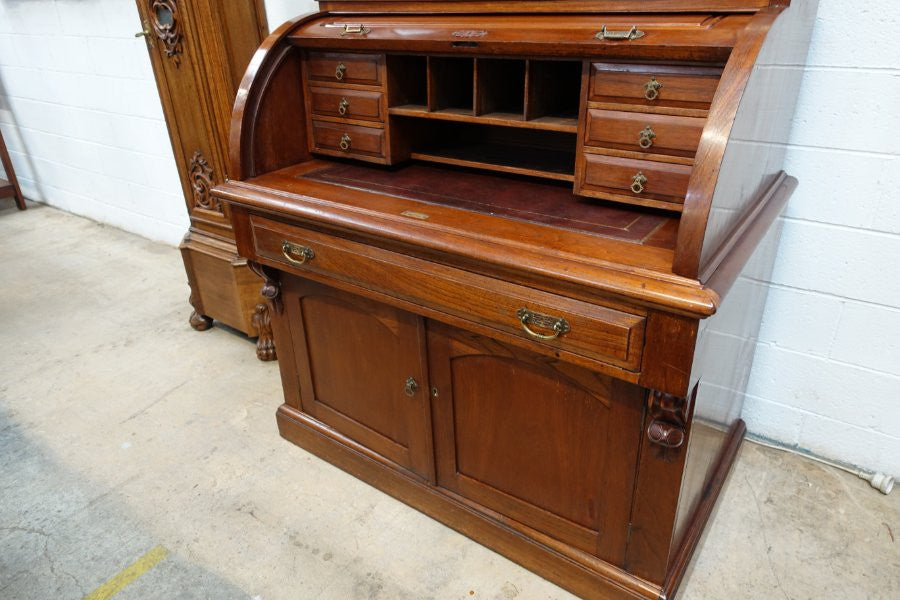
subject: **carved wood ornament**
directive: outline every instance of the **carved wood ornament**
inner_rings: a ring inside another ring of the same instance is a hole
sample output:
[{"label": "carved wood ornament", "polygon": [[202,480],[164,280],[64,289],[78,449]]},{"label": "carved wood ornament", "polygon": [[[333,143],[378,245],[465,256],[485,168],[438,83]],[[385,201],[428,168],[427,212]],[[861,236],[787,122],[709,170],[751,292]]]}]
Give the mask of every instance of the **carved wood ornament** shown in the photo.
[{"label": "carved wood ornament", "polygon": [[265,281],[261,290],[261,295],[269,301],[276,314],[281,314],[283,311],[283,305],[281,297],[281,285],[279,272],[276,270],[253,261],[248,261],[248,267],[261,278]]},{"label": "carved wood ornament", "polygon": [[650,414],[652,419],[647,429],[647,434],[650,441],[655,444],[667,448],[678,448],[684,444],[686,435],[685,431],[688,418],[689,401],[685,398],[668,394],[654,390],[650,393],[648,401]]},{"label": "carved wood ornament", "polygon": [[267,303],[261,303],[256,306],[252,320],[253,324],[256,329],[258,334],[257,347],[257,357],[263,361],[269,361],[276,360],[277,356],[271,322],[271,312]]},{"label": "carved wood ornament", "polygon": [[151,22],[154,32],[165,50],[166,56],[172,59],[176,66],[180,66],[182,50],[182,35],[179,29],[179,25],[176,0],[152,0],[150,8]]},{"label": "carved wood ornament", "polygon": [[222,212],[221,203],[215,197],[211,196],[210,191],[213,186],[213,171],[205,157],[199,149],[193,155],[190,166],[190,179],[193,192],[194,206],[213,211]]}]

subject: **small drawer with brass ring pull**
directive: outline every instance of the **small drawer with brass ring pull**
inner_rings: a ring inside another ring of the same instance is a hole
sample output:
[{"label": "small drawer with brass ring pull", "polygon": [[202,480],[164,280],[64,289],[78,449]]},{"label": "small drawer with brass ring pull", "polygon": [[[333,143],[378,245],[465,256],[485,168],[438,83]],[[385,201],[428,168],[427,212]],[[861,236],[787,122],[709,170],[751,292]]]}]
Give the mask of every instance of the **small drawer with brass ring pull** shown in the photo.
[{"label": "small drawer with brass ring pull", "polygon": [[312,150],[331,154],[337,156],[352,156],[363,159],[384,160],[387,151],[384,128],[379,127],[358,125],[347,123],[312,120]]},{"label": "small drawer with brass ring pull", "polygon": [[381,81],[381,68],[384,63],[385,58],[383,54],[348,52],[311,51],[306,54],[305,66],[307,79],[311,81],[327,81],[333,84],[337,82],[342,84],[379,85]]},{"label": "small drawer with brass ring pull", "polygon": [[[518,310],[516,314],[520,321],[522,328],[527,334],[536,339],[548,341],[555,340],[560,336],[571,331],[571,327],[566,319],[562,317],[555,317],[534,312],[523,307]],[[544,334],[534,330],[532,326],[552,331],[550,334]]]},{"label": "small drawer with brass ring pull", "polygon": [[315,252],[309,247],[295,244],[286,240],[282,242],[281,247],[283,256],[290,262],[297,265],[301,265],[314,258],[315,258]]}]

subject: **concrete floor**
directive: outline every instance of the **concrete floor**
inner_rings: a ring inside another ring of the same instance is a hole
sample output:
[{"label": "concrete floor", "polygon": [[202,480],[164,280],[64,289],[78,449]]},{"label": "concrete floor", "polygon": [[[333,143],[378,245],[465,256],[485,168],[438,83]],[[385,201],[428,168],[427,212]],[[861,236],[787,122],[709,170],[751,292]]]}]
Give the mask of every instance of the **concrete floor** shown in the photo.
[{"label": "concrete floor", "polygon": [[[218,326],[202,334],[189,329],[186,278],[176,250],[45,207],[34,206],[19,214],[4,201],[0,222],[0,599],[59,599],[88,597],[107,581],[122,588],[115,598],[408,599],[567,599],[573,596],[277,437],[273,412],[282,399],[277,365],[257,362],[251,341]],[[854,477],[793,455],[746,443],[696,565],[682,589],[681,599],[755,598],[818,599],[900,598],[900,509],[900,493],[885,498]]]}]

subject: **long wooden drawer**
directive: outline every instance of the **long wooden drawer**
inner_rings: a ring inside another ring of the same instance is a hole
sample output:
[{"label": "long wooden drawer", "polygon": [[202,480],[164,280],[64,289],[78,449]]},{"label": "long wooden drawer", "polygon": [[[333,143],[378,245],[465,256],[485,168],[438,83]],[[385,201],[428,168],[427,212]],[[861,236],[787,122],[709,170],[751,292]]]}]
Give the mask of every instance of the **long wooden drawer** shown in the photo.
[{"label": "long wooden drawer", "polygon": [[703,118],[596,109],[588,109],[585,130],[585,145],[609,147],[630,151],[691,157],[696,153],[705,123]]},{"label": "long wooden drawer", "polygon": [[385,138],[384,129],[313,120],[312,125],[312,133],[313,151],[327,151],[329,154],[360,158],[368,157],[375,158],[382,158],[386,157]]},{"label": "long wooden drawer", "polygon": [[582,175],[578,192],[587,195],[604,198],[614,195],[638,200],[643,199],[657,200],[672,203],[683,204],[692,171],[691,166],[644,160],[629,159],[599,154],[584,153]]},{"label": "long wooden drawer", "polygon": [[340,88],[311,86],[309,89],[310,107],[313,116],[323,116],[383,122],[383,92]]},{"label": "long wooden drawer", "polygon": [[718,86],[720,75],[720,69],[704,67],[686,67],[654,65],[605,63],[592,63],[589,97],[590,101],[636,104],[650,106],[708,109]]},{"label": "long wooden drawer", "polygon": [[639,370],[645,322],[645,317],[540,291],[329,235],[281,223],[254,215],[251,219],[252,238],[257,256],[275,262],[287,270],[303,275],[311,273],[352,284],[502,331],[554,349],[562,350],[631,371]]},{"label": "long wooden drawer", "polygon": [[383,62],[383,55],[377,54],[365,54],[334,52],[319,52],[309,51],[306,61],[308,78],[312,80],[326,81],[346,84],[381,85],[381,66]]}]

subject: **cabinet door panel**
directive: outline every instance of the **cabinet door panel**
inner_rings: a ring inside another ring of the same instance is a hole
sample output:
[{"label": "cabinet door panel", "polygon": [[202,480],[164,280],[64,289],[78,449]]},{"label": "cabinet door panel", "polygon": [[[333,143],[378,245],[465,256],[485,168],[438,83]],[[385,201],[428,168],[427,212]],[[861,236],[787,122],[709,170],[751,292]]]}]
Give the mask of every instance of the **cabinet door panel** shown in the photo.
[{"label": "cabinet door panel", "polygon": [[[326,425],[396,463],[431,479],[432,471],[430,419],[424,364],[424,325],[421,318],[401,310],[315,283],[290,277],[285,283],[285,303],[295,348],[302,410]],[[416,389],[406,388],[409,377],[414,380]]]},{"label": "cabinet door panel", "polygon": [[429,356],[432,384],[439,393],[433,402],[437,475],[438,485],[582,550],[618,564],[623,560],[643,410],[642,392],[639,387],[472,334],[429,322]]}]

